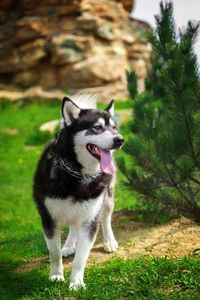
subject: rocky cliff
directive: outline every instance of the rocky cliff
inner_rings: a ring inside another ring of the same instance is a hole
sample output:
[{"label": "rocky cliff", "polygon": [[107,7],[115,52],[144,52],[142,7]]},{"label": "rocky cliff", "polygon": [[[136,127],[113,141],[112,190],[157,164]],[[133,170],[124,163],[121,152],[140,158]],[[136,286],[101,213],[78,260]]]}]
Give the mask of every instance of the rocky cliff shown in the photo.
[{"label": "rocky cliff", "polygon": [[54,88],[63,88],[82,89],[89,88],[96,91],[107,88],[113,96],[126,91],[125,69],[135,68],[141,83],[146,76],[149,63],[149,49],[145,37],[145,33],[149,29],[146,25],[130,19],[129,13],[132,7],[132,1],[106,0],[97,1],[93,0],[20,0],[0,0],[0,83],[7,84],[14,84],[19,87],[26,88],[36,86],[40,86],[45,89]]}]

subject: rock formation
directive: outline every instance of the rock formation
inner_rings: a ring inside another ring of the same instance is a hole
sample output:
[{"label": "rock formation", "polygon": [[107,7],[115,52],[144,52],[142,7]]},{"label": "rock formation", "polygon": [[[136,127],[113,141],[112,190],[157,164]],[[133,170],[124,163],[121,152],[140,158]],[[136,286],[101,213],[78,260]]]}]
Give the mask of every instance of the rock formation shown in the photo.
[{"label": "rock formation", "polygon": [[146,77],[149,64],[149,55],[150,51],[146,41],[145,34],[149,28],[135,21],[130,19],[129,13],[132,7],[132,1],[114,0],[103,0],[99,1],[93,0],[20,0],[0,0],[0,83],[7,84],[13,84],[22,88],[27,88],[35,86],[40,86],[45,89],[53,88],[70,89],[76,90],[89,88],[89,91],[96,91],[107,90],[114,96],[125,95],[126,88],[125,75],[125,69],[135,68],[141,82]]}]

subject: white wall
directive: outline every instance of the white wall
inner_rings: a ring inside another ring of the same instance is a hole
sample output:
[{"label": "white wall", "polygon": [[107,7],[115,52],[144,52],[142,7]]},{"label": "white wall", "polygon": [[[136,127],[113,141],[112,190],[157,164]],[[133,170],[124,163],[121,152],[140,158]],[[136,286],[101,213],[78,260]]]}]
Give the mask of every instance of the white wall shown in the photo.
[{"label": "white wall", "polygon": [[[174,10],[174,15],[177,26],[182,28],[182,27],[186,26],[188,20],[195,20],[200,22],[200,0],[173,0]],[[159,6],[160,0],[136,0],[135,8],[132,14],[135,18],[147,21],[150,25],[155,26],[155,24],[154,15],[159,13]],[[195,46],[195,50],[198,56],[199,64],[200,66],[200,30],[199,32],[198,39],[196,44]]]}]

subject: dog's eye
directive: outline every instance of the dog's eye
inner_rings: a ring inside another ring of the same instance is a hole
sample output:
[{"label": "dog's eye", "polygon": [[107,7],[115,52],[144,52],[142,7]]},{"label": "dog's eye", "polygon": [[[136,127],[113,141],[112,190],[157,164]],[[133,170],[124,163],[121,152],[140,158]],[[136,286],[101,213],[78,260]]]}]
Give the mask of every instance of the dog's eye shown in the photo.
[{"label": "dog's eye", "polygon": [[103,129],[103,126],[100,124],[98,124],[93,127],[95,130],[99,130]]}]

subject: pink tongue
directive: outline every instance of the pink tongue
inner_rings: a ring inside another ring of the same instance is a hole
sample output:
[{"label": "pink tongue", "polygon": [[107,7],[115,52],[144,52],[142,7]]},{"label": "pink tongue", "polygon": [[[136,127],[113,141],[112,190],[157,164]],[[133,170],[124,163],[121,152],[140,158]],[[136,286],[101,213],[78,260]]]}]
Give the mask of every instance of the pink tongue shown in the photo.
[{"label": "pink tongue", "polygon": [[116,170],[112,157],[110,153],[110,151],[106,151],[102,149],[99,148],[101,158],[100,161],[100,165],[101,171],[106,173],[109,174],[113,175],[114,174]]}]

